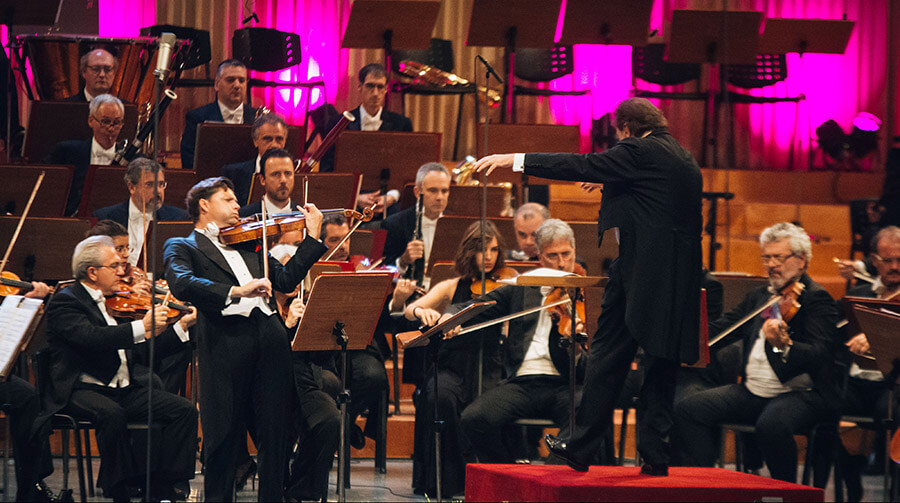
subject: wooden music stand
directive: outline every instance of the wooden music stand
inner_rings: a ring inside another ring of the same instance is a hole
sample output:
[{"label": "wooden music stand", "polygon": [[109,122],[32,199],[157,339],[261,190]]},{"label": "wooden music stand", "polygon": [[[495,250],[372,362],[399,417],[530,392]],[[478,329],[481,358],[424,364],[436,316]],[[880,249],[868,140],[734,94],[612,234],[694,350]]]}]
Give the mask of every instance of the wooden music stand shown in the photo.
[{"label": "wooden music stand", "polygon": [[761,287],[768,285],[768,279],[763,276],[756,276],[743,273],[731,272],[723,272],[717,271],[712,273],[715,278],[722,284],[723,290],[723,313],[731,312],[749,293]]},{"label": "wooden music stand", "polygon": [[[156,227],[156,247],[148,237],[147,245],[148,253],[152,253],[159,260],[157,269],[161,269],[163,263],[165,244],[170,238],[177,237],[184,237],[189,236],[194,229],[194,222],[186,221],[162,221],[158,222],[152,222],[148,228],[147,236],[151,236],[152,229]],[[143,257],[139,257],[138,264],[143,264]]]},{"label": "wooden music stand", "polygon": [[[81,203],[78,212],[78,216],[84,218],[90,218],[95,210],[120,203],[130,198],[124,176],[127,171],[126,167],[90,165],[85,178],[85,184]],[[164,172],[167,187],[165,191],[165,203],[176,207],[184,208],[184,202],[188,191],[198,182],[196,171],[171,169]]]},{"label": "wooden music stand", "polygon": [[292,342],[292,350],[297,351],[331,351],[340,350],[341,356],[340,374],[342,391],[338,398],[341,415],[340,442],[338,453],[338,488],[340,501],[345,501],[345,476],[349,472],[346,445],[348,427],[347,404],[351,396],[347,387],[347,350],[363,350],[372,339],[376,326],[392,284],[393,275],[389,273],[325,273],[316,278],[304,314],[299,323]]},{"label": "wooden music stand", "polygon": [[559,45],[591,44],[644,46],[648,43],[650,17],[654,0],[607,0],[603,1],[589,0],[567,0],[564,24]]},{"label": "wooden music stand", "polygon": [[[453,261],[458,247],[468,226],[475,222],[479,222],[481,218],[461,216],[443,216],[437,222],[430,256],[427,261],[429,266],[425,274],[430,276],[431,265],[440,261]],[[516,243],[512,219],[508,218],[497,217],[488,219],[495,224],[499,232],[503,237],[506,243]]]},{"label": "wooden music stand", "polygon": [[900,339],[897,334],[900,333],[900,314],[890,313],[860,305],[854,305],[853,311],[860,328],[866,335],[870,345],[870,351],[875,357],[875,361],[880,371],[886,376],[891,374],[897,361],[900,360]]},{"label": "wooden music stand", "polygon": [[431,264],[431,271],[430,276],[431,280],[430,284],[432,287],[442,281],[453,278],[456,274],[454,268],[456,264],[452,261],[442,261]]},{"label": "wooden music stand", "polygon": [[[28,217],[25,221],[21,232],[11,255],[6,269],[15,273],[24,280],[33,277],[38,280],[55,281],[72,278],[71,260],[74,248],[85,236],[90,227],[90,223],[87,219]],[[0,216],[0,242],[6,243],[10,242],[20,217]]]},{"label": "wooden music stand", "polygon": [[[362,176],[358,173],[310,173],[308,174],[295,174],[294,181],[294,188],[291,194],[291,201],[301,202],[307,200],[321,209],[342,208],[355,209],[359,183]],[[254,202],[262,200],[264,191],[256,176],[251,186],[250,202]],[[308,178],[309,195],[305,196],[303,192],[304,186],[304,178]]]},{"label": "wooden music stand", "polygon": [[335,160],[334,173],[361,173],[363,178],[362,192],[371,192],[386,188],[401,189],[405,183],[415,182],[416,173],[420,166],[428,162],[440,162],[441,133],[382,132],[378,131],[343,131],[335,145]]},{"label": "wooden music stand", "polygon": [[673,13],[667,60],[673,63],[711,63],[734,64],[754,64],[759,38],[759,29],[762,18],[762,12],[754,11],[739,11],[685,10],[677,9]]},{"label": "wooden music stand", "polygon": [[[464,216],[481,216],[482,187],[474,185],[451,185],[448,203],[445,213],[449,215]],[[502,214],[506,208],[505,203],[506,190],[503,186],[488,185],[488,202],[487,213],[488,217],[512,216]],[[401,210],[415,205],[414,184],[406,184],[401,193],[399,204]],[[515,190],[514,186],[509,190]]]},{"label": "wooden music stand", "polygon": [[387,231],[380,229],[370,229],[372,230],[357,229],[350,239],[350,255],[362,255],[370,258],[373,263],[379,258],[383,256],[384,245],[386,241]]},{"label": "wooden music stand", "polygon": [[25,206],[37,178],[41,172],[45,172],[45,179],[35,197],[29,216],[44,217],[59,217],[63,216],[74,171],[74,166],[58,166],[44,165],[40,166],[20,165],[0,165],[0,180],[4,180],[0,187],[0,207],[4,207],[11,202],[14,207],[13,214],[21,214]]},{"label": "wooden music stand", "polygon": [[[194,163],[198,181],[211,177],[221,176],[222,167],[227,164],[242,162],[255,158],[259,155],[257,148],[253,145],[251,134],[252,124],[228,124],[216,122],[207,122],[198,124]],[[306,137],[306,125],[289,125],[287,133],[285,148],[296,159],[303,154]]]},{"label": "wooden music stand", "polygon": [[856,22],[846,20],[806,19],[766,18],[765,27],[759,43],[759,54],[811,53],[844,54]]},{"label": "wooden music stand", "polygon": [[[23,157],[32,162],[39,162],[46,158],[57,143],[67,140],[83,140],[92,138],[93,133],[88,124],[89,110],[89,103],[44,101],[31,101],[29,117],[23,147]],[[125,111],[124,124],[118,137],[118,141],[125,140],[131,141],[136,136],[137,122],[137,105],[128,103],[124,105]]]}]

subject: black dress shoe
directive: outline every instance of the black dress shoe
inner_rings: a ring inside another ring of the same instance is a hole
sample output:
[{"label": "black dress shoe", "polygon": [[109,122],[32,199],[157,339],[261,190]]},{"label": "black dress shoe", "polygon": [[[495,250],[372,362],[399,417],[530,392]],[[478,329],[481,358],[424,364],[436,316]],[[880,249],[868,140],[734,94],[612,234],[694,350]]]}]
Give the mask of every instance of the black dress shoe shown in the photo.
[{"label": "black dress shoe", "polygon": [[350,438],[350,442],[351,446],[355,449],[360,450],[364,448],[366,443],[366,438],[364,433],[361,428],[357,424],[351,425]]},{"label": "black dress shoe", "polygon": [[578,460],[571,456],[567,449],[566,443],[559,438],[553,435],[547,434],[544,438],[546,444],[550,452],[556,456],[562,459],[573,469],[579,472],[587,472],[589,468],[589,465]]},{"label": "black dress shoe", "polygon": [[656,476],[661,477],[668,476],[668,464],[656,464],[644,463],[641,468],[640,473],[644,475]]},{"label": "black dress shoe", "polygon": [[257,464],[251,457],[249,461],[239,466],[236,470],[235,483],[236,491],[242,491],[246,487],[246,483],[257,473]]}]

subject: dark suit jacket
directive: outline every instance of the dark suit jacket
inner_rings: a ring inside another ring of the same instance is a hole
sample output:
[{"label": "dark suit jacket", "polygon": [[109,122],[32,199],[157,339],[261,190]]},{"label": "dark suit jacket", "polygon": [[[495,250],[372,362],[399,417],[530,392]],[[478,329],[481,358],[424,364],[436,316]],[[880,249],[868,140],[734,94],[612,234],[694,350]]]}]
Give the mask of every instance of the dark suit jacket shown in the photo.
[{"label": "dark suit jacket", "polygon": [[86,97],[83,86],[77,93],[66,98],[61,101],[67,102],[88,102]]},{"label": "dark suit jacket", "polygon": [[415,229],[416,219],[416,214],[415,207],[410,207],[392,215],[381,222],[381,228],[387,231],[387,235],[383,252],[385,258],[384,264],[389,265],[393,265],[400,256],[405,252],[408,242],[412,240]]},{"label": "dark suit jacket", "polygon": [[[203,424],[205,441],[208,449],[213,449],[227,437],[232,420],[233,410],[225,410],[222,401],[216,399],[221,386],[230,385],[232,375],[229,366],[227,338],[238,330],[233,319],[238,316],[224,317],[221,312],[225,305],[230,288],[239,285],[236,277],[222,254],[208,238],[195,231],[186,237],[169,239],[164,250],[166,277],[173,296],[198,308],[198,319],[195,331],[199,362],[205,368],[200,378],[201,407],[206,417],[216,419]],[[306,274],[309,269],[328,248],[316,239],[308,237],[301,244],[293,258],[284,265],[269,256],[269,277],[275,290],[290,293]],[[236,246],[253,277],[261,277],[262,265],[262,254],[254,252],[255,244],[250,242],[248,246]],[[269,306],[277,313],[273,295]],[[281,326],[279,321],[270,325]]]},{"label": "dark suit jacket", "polygon": [[[180,143],[182,167],[189,170],[193,168],[194,155],[195,149],[197,128],[199,124],[207,121],[220,122],[224,122],[217,100],[204,106],[191,110],[186,114],[185,121],[185,126]],[[245,103],[243,111],[243,124],[251,124],[256,116],[256,108],[252,107]]]},{"label": "dark suit jacket", "polygon": [[74,216],[78,209],[83,195],[85,179],[91,159],[91,153],[92,139],[86,140],[68,140],[57,143],[49,155],[44,159],[44,163],[50,164],[73,165],[75,169],[66,205],[65,216]]},{"label": "dark suit jacket", "polygon": [[[410,132],[413,130],[411,120],[406,116],[383,109],[381,116],[382,123],[378,131],[387,131]],[[320,161],[319,172],[330,172],[334,170],[334,146],[325,153]],[[360,106],[351,111],[356,119],[348,124],[347,130],[361,130],[361,123]],[[327,128],[325,135],[340,119],[340,114],[337,114]]]},{"label": "dark suit jacket", "polygon": [[689,362],[696,362],[698,355],[699,305],[702,225],[701,204],[702,179],[698,164],[663,127],[644,138],[625,138],[606,152],[593,154],[526,154],[525,159],[525,174],[547,178],[598,183],[604,183],[600,222],[602,231],[615,227],[619,228],[620,239],[618,260],[626,295],[625,323],[630,333],[650,355]]},{"label": "dark suit jacket", "polygon": [[[121,364],[117,350],[125,348],[132,385],[144,385],[135,375],[147,374],[146,368],[135,370],[139,366],[146,366],[149,362],[149,343],[135,344],[130,324],[121,319],[119,326],[110,326],[85,288],[77,282],[53,295],[47,309],[47,325],[48,343],[52,364],[50,390],[43,399],[43,418],[48,417],[62,409],[68,402],[74,385],[82,373],[88,373],[103,382],[111,381]],[[182,343],[170,326],[156,340],[155,356],[157,361],[182,347]]]},{"label": "dark suit jacket", "polygon": [[[100,220],[108,219],[113,220],[121,224],[127,229],[129,222],[128,214],[129,208],[129,199],[119,204],[97,209],[93,212],[93,216]],[[157,212],[156,217],[159,221],[167,221],[190,220],[188,213],[186,211],[179,208],[167,205],[163,205]]]},{"label": "dark suit jacket", "polygon": [[256,159],[238,163],[228,164],[222,167],[221,175],[231,180],[235,188],[234,192],[239,204],[246,205],[249,199],[250,189],[255,179]]},{"label": "dark suit jacket", "polygon": [[[789,331],[793,342],[786,362],[782,358],[782,353],[775,353],[769,343],[765,341],[765,350],[768,361],[782,384],[801,374],[808,373],[814,382],[814,387],[827,401],[837,403],[840,398],[840,374],[834,362],[843,359],[842,346],[836,327],[839,318],[835,303],[827,291],[805,274],[799,279],[805,288],[797,300],[802,306],[788,323]],[[711,339],[738,320],[765,303],[771,295],[765,286],[749,293],[736,308],[710,324],[709,334]],[[716,346],[723,347],[737,340],[743,341],[743,363],[740,374],[745,377],[746,365],[753,345],[765,320],[762,315],[758,315],[718,342]]]}]

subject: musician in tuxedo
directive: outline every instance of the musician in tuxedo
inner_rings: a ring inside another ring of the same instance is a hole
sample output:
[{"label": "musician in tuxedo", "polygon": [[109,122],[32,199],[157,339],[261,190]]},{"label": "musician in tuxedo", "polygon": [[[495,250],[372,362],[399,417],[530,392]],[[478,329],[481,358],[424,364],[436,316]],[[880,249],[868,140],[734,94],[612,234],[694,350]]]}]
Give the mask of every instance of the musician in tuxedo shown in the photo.
[{"label": "musician in tuxedo", "polygon": [[[518,419],[534,417],[550,419],[565,431],[569,424],[569,353],[559,344],[561,335],[549,312],[542,311],[510,320],[507,339],[503,343],[503,365],[507,379],[478,397],[462,411],[460,425],[481,463],[513,463],[515,459],[514,450],[504,442],[503,430]],[[572,273],[575,267],[576,248],[574,234],[568,224],[557,219],[549,219],[536,231],[541,267]],[[497,303],[465,324],[472,325],[542,305],[550,292],[538,287],[508,285],[495,289],[478,299]],[[441,321],[458,312],[472,302],[451,305],[442,317]],[[417,315],[424,316],[423,309],[418,309]],[[434,324],[434,318],[425,321]]]},{"label": "musician in tuxedo", "polygon": [[193,169],[198,124],[205,122],[223,122],[227,124],[251,124],[256,117],[257,109],[245,103],[247,80],[247,66],[242,62],[235,59],[227,59],[220,63],[217,69],[214,85],[216,100],[206,105],[189,111],[185,118],[185,125],[180,144],[182,168],[189,170]]},{"label": "musician in tuxedo", "polygon": [[161,221],[188,220],[187,212],[180,208],[164,204],[166,185],[165,174],[160,164],[150,159],[139,157],[129,163],[124,178],[129,194],[129,199],[121,203],[95,210],[92,216],[100,220],[113,220],[124,226],[128,230],[129,262],[136,266],[140,256],[146,232],[149,225],[155,218]]},{"label": "musician in tuxedo", "polygon": [[258,151],[256,158],[242,162],[224,165],[222,169],[222,175],[230,179],[235,186],[235,195],[242,206],[248,204],[252,185],[258,181],[257,174],[262,173],[261,166],[261,158],[266,151],[273,148],[285,149],[287,134],[287,125],[281,117],[273,113],[261,114],[253,123],[251,131],[251,137],[254,145]]},{"label": "musician in tuxedo", "polygon": [[[358,73],[358,91],[361,105],[351,111],[355,119],[347,125],[347,130],[366,131],[390,131],[409,132],[413,130],[411,120],[406,116],[389,111],[384,108],[388,77],[384,65],[373,63],[363,66]],[[399,191],[391,190],[384,194],[377,192],[361,194],[357,200],[357,207],[366,208],[377,202],[376,213],[380,213],[399,200]],[[319,172],[329,172],[334,170],[334,146],[325,153],[320,161]],[[340,114],[335,114],[325,130],[325,134],[340,120]]]},{"label": "musician in tuxedo", "polygon": [[[234,496],[235,467],[239,444],[246,441],[247,424],[251,424],[257,431],[259,501],[281,501],[288,450],[288,420],[283,409],[292,400],[290,343],[273,301],[273,289],[285,293],[292,292],[326,248],[318,239],[322,220],[321,212],[312,204],[301,209],[309,235],[299,246],[295,255],[284,266],[271,256],[265,257],[258,253],[254,241],[227,246],[219,238],[219,230],[237,223],[239,207],[230,180],[217,176],[199,182],[189,192],[186,199],[188,212],[195,224],[195,230],[187,237],[170,239],[165,246],[166,279],[174,296],[196,306],[199,312],[196,334],[199,365],[204,369],[200,374],[200,391],[206,474],[204,484],[206,498],[212,501],[231,501]],[[269,278],[263,277],[264,265],[261,260],[268,260]]]},{"label": "musician in tuxedo", "polygon": [[273,147],[264,152],[261,157],[260,164],[264,168],[254,179],[259,180],[260,188],[264,194],[262,199],[242,207],[239,211],[240,218],[262,213],[262,203],[266,203],[266,210],[268,215],[291,213],[299,202],[291,200],[291,195],[294,188],[294,164],[290,153],[282,148]]},{"label": "musician in tuxedo", "polygon": [[43,162],[49,164],[73,165],[75,169],[66,205],[65,216],[74,216],[78,210],[83,196],[85,180],[89,165],[111,165],[116,154],[116,142],[124,123],[124,104],[117,98],[107,93],[92,98],[89,109],[88,124],[92,131],[92,138],[88,140],[66,140],[56,144]]},{"label": "musician in tuxedo", "polygon": [[98,483],[106,495],[116,501],[128,501],[127,485],[144,481],[144,460],[130,444],[127,423],[145,421],[152,387],[152,415],[160,433],[154,436],[157,454],[151,467],[153,486],[145,489],[151,498],[184,498],[185,494],[177,495],[173,486],[193,478],[197,443],[197,411],[189,401],[159,389],[158,380],[149,370],[149,338],[156,336],[155,357],[159,358],[181,347],[187,339],[187,330],[196,320],[196,310],[167,328],[167,309],[157,309],[134,321],[127,322],[114,318],[107,308],[105,297],[112,294],[119,279],[118,273],[128,264],[121,260],[109,236],[90,236],[77,245],[71,260],[75,284],[56,293],[51,300],[47,312],[47,328],[51,365],[49,388],[43,399],[43,413],[37,424],[42,425],[55,413],[62,412],[90,420],[95,425],[101,460]]},{"label": "musician in tuxedo", "polygon": [[79,71],[85,85],[79,92],[64,99],[63,101],[72,102],[89,102],[101,94],[109,94],[118,68],[118,59],[107,50],[102,48],[96,48],[82,55],[79,61]]},{"label": "musician in tuxedo", "polygon": [[586,154],[506,154],[484,157],[475,164],[478,171],[501,168],[547,178],[604,184],[604,195],[601,207],[600,232],[615,228],[615,236],[619,244],[619,256],[611,265],[597,330],[592,339],[582,398],[576,413],[576,429],[569,438],[545,437],[550,450],[576,470],[583,472],[600,449],[619,393],[639,347],[643,349],[644,379],[639,406],[639,451],[645,462],[641,473],[659,476],[668,474],[669,455],[668,436],[670,430],[676,371],[680,362],[694,363],[698,357],[702,217],[701,206],[702,177],[695,159],[667,132],[667,122],[661,111],[644,98],[630,98],[617,105],[615,115],[618,143],[606,152]]},{"label": "musician in tuxedo", "polygon": [[842,377],[835,363],[841,352],[836,326],[838,313],[833,300],[826,290],[812,280],[806,273],[812,255],[810,238],[803,229],[789,223],[780,223],[764,230],[760,236],[761,258],[769,279],[769,285],[750,292],[736,308],[710,324],[709,337],[714,337],[764,304],[772,295],[795,291],[794,284],[803,286],[795,301],[800,306],[792,316],[786,309],[792,303],[777,303],[740,326],[715,345],[741,340],[743,345],[742,382],[721,386],[694,394],[678,402],[675,412],[676,426],[683,441],[685,463],[692,466],[712,466],[719,452],[714,433],[722,423],[747,423],[755,425],[757,445],[772,477],[791,482],[796,481],[797,453],[794,435],[807,433],[815,424],[838,418],[842,401],[839,384]]},{"label": "musician in tuxedo", "polygon": [[517,208],[513,216],[513,224],[516,237],[517,249],[507,251],[507,258],[511,260],[524,261],[535,261],[539,259],[539,251],[535,239],[535,232],[545,220],[551,218],[549,210],[543,205],[539,203],[530,202],[523,204]]}]

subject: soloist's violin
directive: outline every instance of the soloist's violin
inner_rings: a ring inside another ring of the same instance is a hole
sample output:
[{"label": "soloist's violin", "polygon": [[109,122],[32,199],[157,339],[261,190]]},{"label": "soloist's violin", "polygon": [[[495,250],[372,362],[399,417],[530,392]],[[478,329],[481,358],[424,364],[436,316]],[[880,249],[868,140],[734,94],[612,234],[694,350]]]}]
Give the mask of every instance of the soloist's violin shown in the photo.
[{"label": "soloist's violin", "polygon": [[[266,220],[264,226],[260,214],[253,215],[240,220],[237,224],[220,229],[219,234],[220,241],[227,245],[257,240],[263,237],[263,227],[267,238],[293,231],[301,231],[305,229],[305,216],[300,212],[281,214],[270,217]],[[351,209],[335,209],[321,210],[322,215],[341,212],[346,218],[353,218],[365,221],[369,221],[374,213],[367,208],[361,213]]]}]

